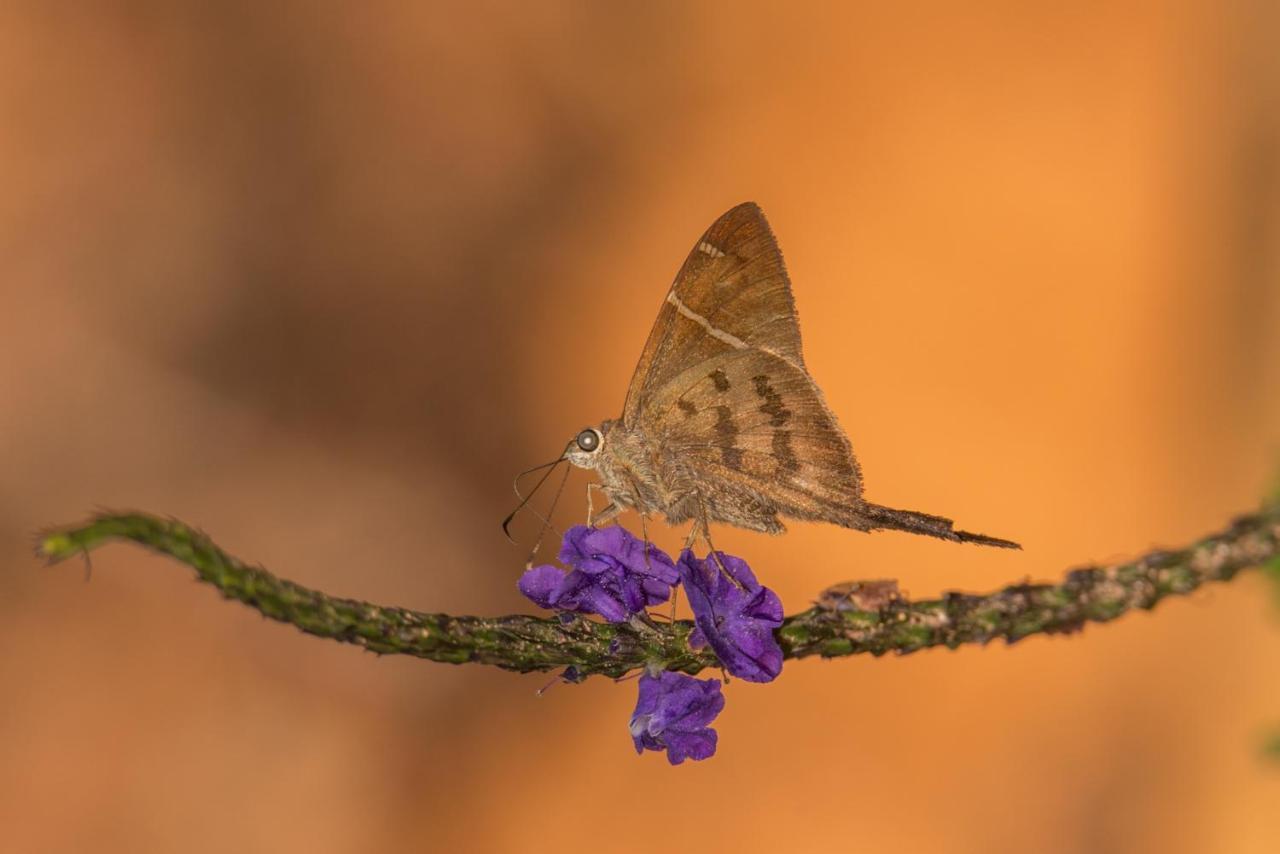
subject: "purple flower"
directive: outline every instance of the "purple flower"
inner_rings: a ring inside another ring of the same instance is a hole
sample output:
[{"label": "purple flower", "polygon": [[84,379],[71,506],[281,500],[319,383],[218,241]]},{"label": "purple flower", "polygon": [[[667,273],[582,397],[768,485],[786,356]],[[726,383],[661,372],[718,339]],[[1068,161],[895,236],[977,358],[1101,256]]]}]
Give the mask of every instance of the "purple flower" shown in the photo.
[{"label": "purple flower", "polygon": [[688,549],[682,553],[678,566],[695,619],[695,628],[689,637],[690,645],[695,649],[709,644],[728,672],[747,681],[768,682],[777,677],[782,667],[783,654],[772,633],[783,621],[783,610],[780,600],[774,592],[760,585],[746,563],[739,558],[717,552],[725,568],[739,584],[726,577],[713,557],[700,561]]},{"label": "purple flower", "polygon": [[685,674],[664,671],[655,676],[646,673],[640,677],[638,701],[630,721],[629,728],[637,753],[647,750],[666,750],[668,761],[674,766],[687,759],[700,760],[708,758],[716,752],[717,732],[708,726],[725,706],[720,684],[716,679],[699,680]]},{"label": "purple flower", "polygon": [[543,608],[598,614],[611,622],[625,622],[631,615],[669,599],[672,586],[679,582],[679,575],[670,557],[651,544],[647,545],[619,526],[596,529],[585,526],[575,526],[566,532],[559,555],[560,562],[573,568],[569,572],[550,565],[542,565],[529,569],[519,578],[518,587],[523,594]]}]

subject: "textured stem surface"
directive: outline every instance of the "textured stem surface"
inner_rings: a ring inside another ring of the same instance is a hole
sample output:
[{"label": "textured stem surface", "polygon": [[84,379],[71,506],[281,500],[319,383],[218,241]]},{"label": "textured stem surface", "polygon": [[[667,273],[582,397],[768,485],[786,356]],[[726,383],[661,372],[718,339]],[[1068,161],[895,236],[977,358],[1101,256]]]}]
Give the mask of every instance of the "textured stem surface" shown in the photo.
[{"label": "textured stem surface", "polygon": [[[545,618],[526,616],[477,617],[427,613],[333,597],[280,578],[226,554],[205,535],[181,522],[139,513],[99,515],[84,524],[53,531],[39,537],[38,553],[52,562],[85,553],[113,539],[126,539],[170,556],[194,568],[200,579],[273,619],[292,624],[307,633],[355,644],[381,654],[406,654],[448,663],[478,662],[520,672],[566,669],[570,680],[596,674],[618,677],[645,665],[693,673],[719,664],[710,650],[690,651],[687,642],[692,623],[659,624],[634,618],[630,624],[605,624],[566,614]],[[1088,622],[1108,622],[1135,608],[1149,609],[1168,596],[1188,594],[1207,582],[1230,580],[1238,571],[1276,560],[1280,552],[1280,506],[1236,519],[1227,529],[1176,551],[1153,551],[1131,562],[1071,570],[1056,584],[1015,584],[987,594],[946,593],[939,599],[910,601],[893,595],[848,598],[789,616],[776,633],[786,658],[912,652],[934,646],[954,647],[1002,638],[1011,643],[1032,634],[1073,632]]]}]

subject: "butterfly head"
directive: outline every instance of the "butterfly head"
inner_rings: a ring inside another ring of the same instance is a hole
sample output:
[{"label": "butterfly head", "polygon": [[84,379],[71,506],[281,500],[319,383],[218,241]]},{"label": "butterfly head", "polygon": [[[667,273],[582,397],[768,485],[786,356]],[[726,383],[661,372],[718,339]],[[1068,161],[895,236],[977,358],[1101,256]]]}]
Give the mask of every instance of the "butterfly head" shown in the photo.
[{"label": "butterfly head", "polygon": [[581,430],[567,446],[564,456],[570,463],[581,468],[594,469],[599,465],[601,458],[601,453],[606,441],[606,437],[611,422],[607,421],[598,427],[588,427]]}]

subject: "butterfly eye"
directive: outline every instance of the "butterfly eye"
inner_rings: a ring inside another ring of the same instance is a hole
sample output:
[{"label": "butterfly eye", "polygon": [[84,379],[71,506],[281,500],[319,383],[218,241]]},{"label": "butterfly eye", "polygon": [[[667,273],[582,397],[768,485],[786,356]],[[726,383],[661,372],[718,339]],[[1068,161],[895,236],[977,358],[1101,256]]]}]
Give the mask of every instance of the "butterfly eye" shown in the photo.
[{"label": "butterfly eye", "polygon": [[579,433],[576,438],[576,443],[581,450],[585,452],[593,452],[599,447],[600,437],[596,431],[590,429],[586,429]]}]

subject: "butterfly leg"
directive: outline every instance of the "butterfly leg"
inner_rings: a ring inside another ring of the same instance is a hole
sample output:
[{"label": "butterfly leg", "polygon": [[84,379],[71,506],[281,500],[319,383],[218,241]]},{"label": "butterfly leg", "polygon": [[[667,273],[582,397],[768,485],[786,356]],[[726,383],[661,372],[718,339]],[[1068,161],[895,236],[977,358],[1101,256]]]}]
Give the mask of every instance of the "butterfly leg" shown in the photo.
[{"label": "butterfly leg", "polygon": [[709,555],[715,562],[722,575],[732,582],[734,586],[740,590],[745,590],[745,588],[739,580],[729,572],[722,559],[720,553],[710,539],[709,530],[704,526],[702,535],[709,549]]},{"label": "butterfly leg", "polygon": [[[643,508],[643,504],[637,501],[635,505],[639,516],[642,530],[642,535],[645,552],[645,557],[646,569],[651,569],[650,550],[650,543],[647,533],[647,514]],[[642,493],[634,477],[628,472],[628,476],[633,492],[633,496],[640,496]]]},{"label": "butterfly leg", "polygon": [[603,484],[592,482],[587,485],[586,491],[587,505],[587,512],[586,525],[593,528],[598,527],[612,520],[621,513],[622,508],[612,501],[597,514],[594,513],[593,502],[593,490],[604,490]]},{"label": "butterfly leg", "polygon": [[[646,569],[652,570],[650,549],[651,545],[647,532],[647,514],[641,509],[638,513],[640,520],[644,549]],[[678,600],[678,586],[671,589],[671,608],[669,620],[674,623],[676,619],[676,608]],[[640,489],[634,478],[630,476],[631,485],[635,495],[641,495]]]},{"label": "butterfly leg", "polygon": [[[639,513],[640,517],[645,550],[646,564],[646,569],[651,569],[650,552],[650,542],[647,535],[647,515],[643,513]],[[676,613],[679,594],[679,587],[678,585],[671,588],[670,609],[669,622],[674,623],[676,620]]]},{"label": "butterfly leg", "polygon": [[709,551],[709,558],[715,562],[721,574],[730,581],[740,590],[745,589],[741,582],[730,573],[725,566],[719,552],[714,545],[710,537],[708,519],[705,505],[700,494],[697,497],[698,515],[690,532],[690,536],[686,545],[687,549],[700,536],[707,544]]}]

